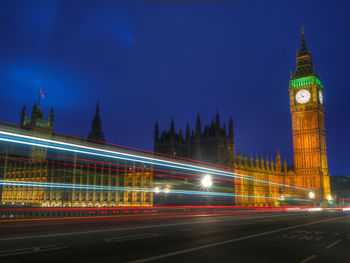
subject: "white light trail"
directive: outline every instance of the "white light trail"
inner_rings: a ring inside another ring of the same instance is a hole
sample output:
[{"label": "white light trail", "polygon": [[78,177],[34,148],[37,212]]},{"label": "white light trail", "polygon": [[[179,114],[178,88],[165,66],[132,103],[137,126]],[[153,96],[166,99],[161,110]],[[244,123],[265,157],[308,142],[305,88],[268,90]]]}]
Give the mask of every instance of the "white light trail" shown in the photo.
[{"label": "white light trail", "polygon": [[[221,176],[250,180],[279,186],[304,190],[308,191],[311,189],[284,184],[257,179],[252,178],[246,175],[239,174],[207,167],[201,167],[201,166],[183,163],[151,157],[143,156],[119,151],[115,151],[88,146],[65,142],[26,135],[3,131],[0,131],[0,141],[10,142],[20,144],[42,147],[50,149],[54,149],[72,152],[116,159],[135,162],[146,163],[146,164],[162,166],[178,169],[186,170],[201,173],[209,173]],[[30,140],[32,141],[25,141]]]}]

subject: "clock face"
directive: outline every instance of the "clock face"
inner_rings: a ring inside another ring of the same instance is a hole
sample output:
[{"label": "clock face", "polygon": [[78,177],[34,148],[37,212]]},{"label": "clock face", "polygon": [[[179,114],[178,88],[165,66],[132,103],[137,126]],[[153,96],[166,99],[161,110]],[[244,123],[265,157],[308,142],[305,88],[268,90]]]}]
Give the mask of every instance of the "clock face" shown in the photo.
[{"label": "clock face", "polygon": [[323,94],[321,90],[319,90],[319,100],[322,105],[323,103],[324,100],[323,99]]},{"label": "clock face", "polygon": [[302,89],[297,92],[295,97],[297,102],[301,104],[307,103],[310,100],[311,96],[310,92],[309,91],[305,89]]}]

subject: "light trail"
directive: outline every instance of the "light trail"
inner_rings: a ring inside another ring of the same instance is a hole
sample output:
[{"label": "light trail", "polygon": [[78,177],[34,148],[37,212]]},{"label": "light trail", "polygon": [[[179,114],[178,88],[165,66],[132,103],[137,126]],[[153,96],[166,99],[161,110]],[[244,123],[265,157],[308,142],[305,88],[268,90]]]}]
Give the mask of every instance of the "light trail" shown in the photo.
[{"label": "light trail", "polygon": [[[97,167],[90,165],[77,164],[64,162],[60,161],[48,160],[49,163],[53,163],[56,164],[73,166],[76,165],[80,167],[97,169],[98,170],[107,170],[120,171],[126,173],[135,173],[135,171],[131,171],[129,170],[112,168],[104,167]],[[71,159],[72,160],[80,160],[90,162],[94,162],[116,166],[129,167],[135,168],[135,167],[131,165],[127,165],[97,161],[86,159],[76,158],[64,156],[56,155],[52,155],[48,154],[48,156]],[[165,170],[146,167],[136,167],[136,168],[144,170],[144,169],[149,170],[164,172],[168,172],[178,174],[182,174],[202,177],[202,176],[198,174],[179,172],[169,170]],[[188,177],[172,175],[169,174],[159,173],[160,174],[154,173],[155,176],[163,176],[175,178],[191,180],[196,181],[201,181],[201,179],[199,178]],[[225,181],[234,182],[234,179],[214,177],[211,178],[218,179],[218,180],[213,181],[217,184],[217,183],[222,184],[224,180]],[[22,157],[17,157],[13,158],[12,156],[12,159],[19,160],[27,160],[26,158]],[[228,190],[224,188],[226,187],[221,187],[215,184],[215,189],[223,189]],[[18,151],[24,153],[29,153],[29,151]],[[259,187],[263,189],[263,186]],[[259,188],[258,185],[257,188]]]},{"label": "light trail", "polygon": [[[40,182],[22,181],[0,180],[0,185],[11,186],[33,187],[52,188],[76,189],[89,190],[96,190],[119,191],[155,192],[153,188],[139,188],[131,187],[133,188],[121,187],[100,186],[92,185],[73,184],[57,183],[51,183],[47,182],[43,183]],[[173,189],[168,193],[175,194],[198,195],[228,197],[242,197],[255,198],[280,199],[280,197],[257,196],[241,195],[226,193],[215,192],[201,191],[197,191],[177,190]],[[302,201],[306,201],[310,202],[310,200],[297,198],[284,198],[287,200]]]},{"label": "light trail", "polygon": [[[89,142],[100,143],[108,145],[125,149],[130,150],[142,152],[150,154],[153,154],[161,156],[170,157],[170,158],[182,160],[194,162],[204,164],[218,167],[227,169],[231,169],[228,167],[216,164],[206,162],[187,158],[178,156],[174,156],[162,153],[159,153],[147,150],[130,147],[103,141],[96,140],[82,137],[78,136],[73,136],[69,134],[59,132],[55,131],[55,134],[64,136],[73,140],[78,140],[76,139],[82,140],[86,140]],[[0,125],[2,123],[9,125],[13,127],[17,128],[21,127],[18,124],[4,121],[0,121]],[[38,138],[40,138],[39,135]]]},{"label": "light trail", "polygon": [[13,133],[12,132],[0,131],[0,141],[10,142],[19,144],[35,146],[77,153],[123,160],[128,161],[146,163],[152,165],[162,166],[202,173],[208,173],[227,177],[243,179],[259,182],[281,186],[291,188],[299,189],[307,191],[314,190],[311,189],[273,182],[252,178],[248,176],[231,172],[224,171],[207,167],[176,162],[152,157],[142,156],[134,154],[104,149],[76,144],[59,141],[48,139]]}]

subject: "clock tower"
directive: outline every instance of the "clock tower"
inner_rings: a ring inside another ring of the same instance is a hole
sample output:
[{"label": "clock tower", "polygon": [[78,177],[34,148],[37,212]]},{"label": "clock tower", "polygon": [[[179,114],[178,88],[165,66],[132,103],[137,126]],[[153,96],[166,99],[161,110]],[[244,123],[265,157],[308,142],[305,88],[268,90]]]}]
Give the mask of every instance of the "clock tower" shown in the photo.
[{"label": "clock tower", "polygon": [[302,28],[302,36],[301,45],[296,57],[296,69],[290,80],[289,88],[290,96],[290,103],[292,119],[293,139],[294,162],[295,178],[297,184],[309,188],[314,188],[316,191],[316,200],[326,200],[330,194],[330,186],[327,159],[324,113],[324,89],[322,83],[314,71],[312,63],[312,58],[307,47],[304,37],[304,31]]}]

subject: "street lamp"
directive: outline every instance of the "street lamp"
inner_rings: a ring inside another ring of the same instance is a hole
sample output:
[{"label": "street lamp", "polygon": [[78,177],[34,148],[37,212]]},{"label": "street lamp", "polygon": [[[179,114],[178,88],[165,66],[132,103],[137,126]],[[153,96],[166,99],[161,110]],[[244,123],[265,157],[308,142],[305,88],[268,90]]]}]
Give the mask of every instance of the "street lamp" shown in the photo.
[{"label": "street lamp", "polygon": [[311,198],[311,207],[315,206],[314,205],[313,201],[315,197],[315,193],[314,192],[310,192],[309,195],[310,200]]},{"label": "street lamp", "polygon": [[327,196],[328,201],[332,201],[332,196],[330,195]]},{"label": "street lamp", "polygon": [[202,178],[201,183],[204,188],[210,188],[212,185],[212,180],[210,175],[206,175]]},{"label": "street lamp", "polygon": [[310,192],[309,194],[309,198],[312,199],[316,198],[315,197],[315,193],[314,192]]},{"label": "street lamp", "polygon": [[159,193],[160,191],[159,187],[155,187],[154,190],[155,193]]}]

